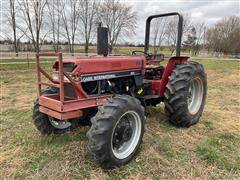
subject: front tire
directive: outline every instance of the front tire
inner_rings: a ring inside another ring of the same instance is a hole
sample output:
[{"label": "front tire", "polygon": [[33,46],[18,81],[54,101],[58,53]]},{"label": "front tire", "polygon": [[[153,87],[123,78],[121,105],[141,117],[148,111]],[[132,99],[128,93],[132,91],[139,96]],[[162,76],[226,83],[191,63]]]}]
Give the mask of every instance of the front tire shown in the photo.
[{"label": "front tire", "polygon": [[168,82],[164,95],[165,99],[164,101],[165,105],[165,111],[168,116],[171,123],[177,126],[185,127],[189,127],[192,125],[196,124],[199,120],[202,114],[205,103],[207,90],[207,78],[206,74],[202,65],[196,62],[190,62],[185,62],[181,64],[176,65],[175,69],[173,70]]},{"label": "front tire", "polygon": [[130,96],[124,95],[119,95],[107,100],[106,104],[99,107],[98,112],[95,116],[91,119],[92,125],[90,129],[87,134],[89,140],[88,147],[89,152],[91,153],[95,162],[99,164],[103,168],[110,168],[123,165],[129,162],[133,158],[137,151],[141,142],[143,136],[144,130],[144,120],[145,122],[144,109],[139,100]]},{"label": "front tire", "polygon": [[[57,126],[57,124],[58,122],[62,123],[61,122],[39,111],[40,104],[38,99],[36,99],[34,103],[32,119],[35,126],[41,133],[42,134],[48,134],[46,135],[53,134],[62,134],[66,132],[70,127],[66,128],[62,128],[60,129],[55,127],[54,128],[54,123],[56,124],[55,126]],[[43,96],[51,94],[57,93],[56,89],[48,87],[49,88],[44,89],[41,93],[42,97]]]}]

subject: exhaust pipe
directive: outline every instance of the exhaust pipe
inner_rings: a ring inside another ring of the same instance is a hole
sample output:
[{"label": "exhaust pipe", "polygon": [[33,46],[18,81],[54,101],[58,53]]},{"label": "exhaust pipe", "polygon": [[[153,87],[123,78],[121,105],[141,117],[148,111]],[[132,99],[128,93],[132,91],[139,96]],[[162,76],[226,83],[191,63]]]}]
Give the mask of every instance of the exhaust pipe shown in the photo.
[{"label": "exhaust pipe", "polygon": [[97,29],[97,54],[102,55],[105,57],[108,55],[108,28],[104,27],[103,28],[100,22],[99,25]]}]

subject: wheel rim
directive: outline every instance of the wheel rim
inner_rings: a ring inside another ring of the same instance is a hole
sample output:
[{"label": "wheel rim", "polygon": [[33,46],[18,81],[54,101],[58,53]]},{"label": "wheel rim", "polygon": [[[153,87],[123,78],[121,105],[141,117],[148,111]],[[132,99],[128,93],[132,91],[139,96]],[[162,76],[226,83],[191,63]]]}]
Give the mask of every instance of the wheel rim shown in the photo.
[{"label": "wheel rim", "polygon": [[71,123],[69,121],[65,121],[63,120],[59,121],[54,118],[50,116],[48,116],[49,121],[53,127],[54,127],[58,129],[65,129],[71,126]]},{"label": "wheel rim", "polygon": [[187,100],[189,113],[193,115],[196,114],[199,110],[201,106],[203,98],[203,85],[202,80],[198,77],[194,77],[196,78],[192,79],[190,85]]},{"label": "wheel rim", "polygon": [[119,159],[124,159],[126,158],[133,153],[137,146],[141,135],[141,130],[142,126],[140,116],[134,111],[129,111],[125,113],[119,118],[119,119],[114,128],[111,139],[111,145],[112,151],[115,157]]}]

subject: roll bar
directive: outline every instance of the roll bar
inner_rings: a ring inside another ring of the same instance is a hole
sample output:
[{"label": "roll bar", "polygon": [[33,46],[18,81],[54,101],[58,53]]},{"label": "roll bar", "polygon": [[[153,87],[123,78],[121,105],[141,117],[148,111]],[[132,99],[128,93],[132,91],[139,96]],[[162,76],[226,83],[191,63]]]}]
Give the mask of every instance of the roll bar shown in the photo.
[{"label": "roll bar", "polygon": [[150,28],[151,20],[155,18],[170,16],[177,16],[179,17],[178,26],[178,34],[177,39],[176,52],[176,56],[180,56],[181,47],[181,43],[183,30],[183,16],[180,14],[176,12],[171,12],[173,13],[168,13],[155,15],[149,16],[146,21],[145,38],[145,46],[144,51],[146,54],[149,48],[149,44]]}]

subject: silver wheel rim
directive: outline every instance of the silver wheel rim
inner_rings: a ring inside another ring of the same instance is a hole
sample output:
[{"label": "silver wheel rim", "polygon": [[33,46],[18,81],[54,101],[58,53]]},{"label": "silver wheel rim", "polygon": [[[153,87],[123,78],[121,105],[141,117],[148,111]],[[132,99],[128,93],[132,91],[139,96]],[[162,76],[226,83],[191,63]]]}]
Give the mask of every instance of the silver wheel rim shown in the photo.
[{"label": "silver wheel rim", "polygon": [[[112,151],[114,155],[117,159],[124,159],[131,155],[133,153],[137,146],[140,139],[142,126],[141,120],[139,115],[134,111],[128,111],[122,115],[119,119],[114,128],[113,131],[111,139],[111,145]],[[128,129],[128,125],[130,125],[131,131],[132,132],[131,134],[126,141],[119,143],[121,144],[116,144],[118,139],[120,139],[119,136],[119,131],[118,130],[120,125],[122,128],[122,124],[129,123],[125,129],[123,135],[128,134],[129,136]]]},{"label": "silver wheel rim", "polygon": [[71,123],[68,121],[62,121],[64,120],[58,121],[54,118],[50,116],[48,116],[49,121],[53,127],[57,128],[58,129],[65,129],[71,126]]},{"label": "silver wheel rim", "polygon": [[203,98],[203,85],[202,81],[199,77],[195,77],[195,78],[191,80],[189,89],[188,94],[187,100],[189,113],[193,115],[196,114],[199,110],[201,106]]}]

